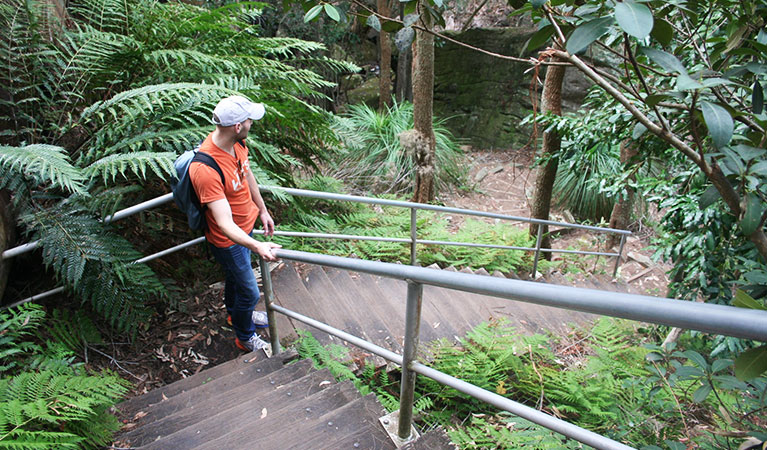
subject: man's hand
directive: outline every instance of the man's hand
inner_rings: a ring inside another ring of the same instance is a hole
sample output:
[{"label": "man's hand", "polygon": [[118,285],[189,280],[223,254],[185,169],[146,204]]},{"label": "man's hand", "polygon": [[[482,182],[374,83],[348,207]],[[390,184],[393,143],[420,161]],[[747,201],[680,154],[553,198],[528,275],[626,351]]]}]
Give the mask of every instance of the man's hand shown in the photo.
[{"label": "man's hand", "polygon": [[274,222],[269,213],[265,209],[260,213],[260,218],[264,228],[265,236],[272,236],[274,232],[275,226]]},{"label": "man's hand", "polygon": [[274,243],[270,242],[266,242],[254,241],[255,243],[253,250],[263,258],[268,261],[276,261],[277,257],[272,253],[272,249],[281,248],[281,245]]}]

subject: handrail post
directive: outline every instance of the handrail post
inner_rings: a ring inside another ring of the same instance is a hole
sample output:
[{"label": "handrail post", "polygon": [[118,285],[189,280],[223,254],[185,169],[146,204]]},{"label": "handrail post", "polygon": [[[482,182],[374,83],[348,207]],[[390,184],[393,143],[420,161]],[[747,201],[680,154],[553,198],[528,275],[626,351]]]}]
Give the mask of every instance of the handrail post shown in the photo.
[{"label": "handrail post", "polygon": [[417,240],[417,222],[416,218],[417,214],[417,208],[411,208],[411,226],[410,224],[411,232],[411,265],[416,266],[417,264],[416,246]]},{"label": "handrail post", "polygon": [[615,278],[622,258],[622,254],[626,240],[626,235],[622,233],[618,254],[617,258],[616,256],[616,261],[612,277]]},{"label": "handrail post", "polygon": [[538,261],[539,259],[542,239],[543,229],[543,224],[539,223],[538,228],[536,246],[536,250],[534,258],[534,263],[532,271],[532,279],[534,280],[536,277]]},{"label": "handrail post", "polygon": [[276,316],[272,308],[273,296],[273,292],[272,281],[268,263],[264,258],[259,255],[259,261],[263,286],[263,294],[268,321],[269,336],[273,355],[275,355],[281,352],[277,327],[276,322]]},{"label": "handrail post", "polygon": [[400,403],[398,426],[398,437],[404,441],[408,440],[411,436],[413,412],[414,393],[416,374],[411,367],[411,363],[415,361],[418,347],[421,310],[422,304],[423,284],[407,280],[408,285],[407,290],[406,319],[405,337],[402,369]]}]

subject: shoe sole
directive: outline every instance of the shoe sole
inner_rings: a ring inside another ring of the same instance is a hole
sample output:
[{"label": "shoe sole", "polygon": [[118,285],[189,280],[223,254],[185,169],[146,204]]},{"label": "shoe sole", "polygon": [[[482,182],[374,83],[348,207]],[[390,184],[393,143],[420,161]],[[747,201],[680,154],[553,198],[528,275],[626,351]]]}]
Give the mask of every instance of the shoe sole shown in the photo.
[{"label": "shoe sole", "polygon": [[[261,329],[268,328],[268,324],[255,324],[255,328]],[[227,316],[227,320],[226,321],[228,325],[228,326],[232,327],[233,325],[231,320],[231,316]]]}]

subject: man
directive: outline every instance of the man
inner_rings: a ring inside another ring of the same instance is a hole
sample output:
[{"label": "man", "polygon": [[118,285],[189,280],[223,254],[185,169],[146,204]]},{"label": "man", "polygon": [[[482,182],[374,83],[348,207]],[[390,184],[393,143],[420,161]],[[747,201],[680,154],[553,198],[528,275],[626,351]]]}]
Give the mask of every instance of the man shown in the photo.
[{"label": "man", "polygon": [[206,206],[205,215],[207,226],[205,234],[214,256],[225,271],[225,305],[236,335],[235,343],[238,348],[247,351],[254,351],[269,346],[256,333],[256,328],[268,326],[266,313],[254,310],[260,297],[257,282],[251,266],[251,252],[255,252],[268,261],[277,260],[271,250],[280,246],[274,243],[257,241],[250,236],[258,217],[262,221],[266,237],[274,233],[274,222],[265,206],[257,184],[249,167],[248,150],[243,144],[254,121],[260,120],[265,114],[264,106],[241,96],[231,96],[221,100],[212,112],[216,129],[201,143],[200,150],[214,158],[224,174],[224,186],[216,170],[200,162],[193,162],[189,169],[190,179],[201,203]]}]

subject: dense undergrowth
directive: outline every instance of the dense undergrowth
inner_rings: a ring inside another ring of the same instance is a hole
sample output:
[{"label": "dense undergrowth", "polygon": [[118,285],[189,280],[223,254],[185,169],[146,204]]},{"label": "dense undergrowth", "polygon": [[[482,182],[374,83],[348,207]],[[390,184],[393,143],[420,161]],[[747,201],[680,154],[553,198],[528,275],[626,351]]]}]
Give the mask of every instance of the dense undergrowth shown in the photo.
[{"label": "dense undergrowth", "polygon": [[[84,323],[84,315],[77,318],[59,316],[46,318],[42,307],[35,304],[26,304],[13,309],[0,312],[0,407],[0,448],[18,449],[37,448],[75,449],[88,448],[101,448],[112,441],[112,434],[120,428],[120,422],[106,411],[123,397],[131,384],[109,371],[93,372],[86,369],[84,363],[77,363],[74,350],[93,338],[87,330],[96,330],[92,323]],[[43,327],[50,329],[57,339],[48,341],[44,347],[29,338]]]},{"label": "dense undergrowth", "polygon": [[[280,227],[282,231],[317,232],[351,235],[410,239],[411,212],[404,208],[355,204],[340,205],[322,201],[309,200],[302,202],[307,211],[312,211],[310,216],[303,215],[304,220],[292,222]],[[417,237],[422,240],[449,241],[521,247],[534,247],[535,242],[526,231],[509,224],[501,223],[491,224],[480,220],[469,218],[453,233],[450,228],[450,216],[423,210],[417,212]],[[484,268],[489,271],[511,272],[530,269],[532,265],[532,254],[526,251],[502,249],[419,244],[417,251],[418,264],[425,266],[436,263],[441,266]],[[289,237],[274,237],[275,241],[290,249],[342,256],[356,256],[364,259],[406,263],[410,263],[410,249],[407,243]],[[332,186],[324,185],[326,190]]]},{"label": "dense undergrowth", "polygon": [[[767,377],[760,377],[744,383],[732,376],[732,360],[726,359],[708,360],[697,351],[704,345],[700,338],[688,338],[675,349],[664,350],[654,345],[653,330],[639,328],[631,322],[602,318],[589,329],[578,330],[566,338],[538,335],[522,335],[506,321],[483,323],[466,335],[458,348],[440,340],[430,344],[420,358],[436,369],[611,438],[641,449],[735,448],[747,433],[764,439],[767,435],[758,432],[767,424]],[[509,413],[504,412],[420,375],[416,384],[415,409],[419,424],[424,429],[441,426],[446,428],[452,440],[464,449],[513,448],[584,448],[580,444]],[[347,366],[348,356],[344,347],[323,348],[309,333],[304,333],[296,345],[301,356],[312,358],[317,366],[328,367],[338,378],[352,380],[363,394],[374,392],[389,411],[398,409],[399,386],[396,373],[376,372],[368,365],[356,374]]]}]

